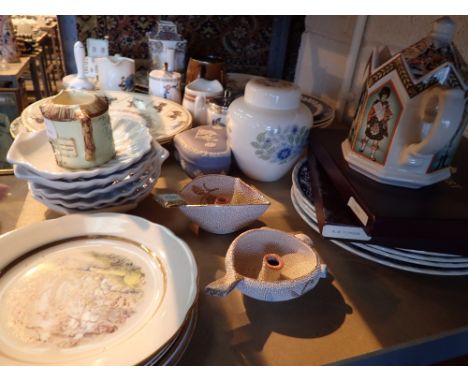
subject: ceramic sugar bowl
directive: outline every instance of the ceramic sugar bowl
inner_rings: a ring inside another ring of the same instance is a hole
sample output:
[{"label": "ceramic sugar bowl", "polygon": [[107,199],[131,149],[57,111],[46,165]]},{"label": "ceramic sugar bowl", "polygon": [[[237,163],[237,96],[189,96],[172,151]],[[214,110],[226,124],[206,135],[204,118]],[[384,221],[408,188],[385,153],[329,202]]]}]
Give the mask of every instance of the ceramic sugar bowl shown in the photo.
[{"label": "ceramic sugar bowl", "polygon": [[226,275],[206,286],[205,291],[208,295],[227,296],[235,287],[244,294],[255,299],[266,301],[283,301],[297,298],[315,287],[319,280],[327,275],[326,266],[322,264],[318,255],[312,247],[312,240],[303,234],[290,234],[279,230],[268,228],[261,228],[247,231],[238,236],[231,244],[227,252],[225,261],[226,267]]},{"label": "ceramic sugar bowl", "polygon": [[312,115],[309,109],[300,102],[301,96],[301,90],[297,85],[283,80],[259,79],[252,79],[247,83],[244,96],[233,101],[229,107],[227,117],[227,125],[228,139],[233,153],[239,166],[244,173],[253,179],[264,181],[276,181],[288,172],[304,150],[312,123]]}]

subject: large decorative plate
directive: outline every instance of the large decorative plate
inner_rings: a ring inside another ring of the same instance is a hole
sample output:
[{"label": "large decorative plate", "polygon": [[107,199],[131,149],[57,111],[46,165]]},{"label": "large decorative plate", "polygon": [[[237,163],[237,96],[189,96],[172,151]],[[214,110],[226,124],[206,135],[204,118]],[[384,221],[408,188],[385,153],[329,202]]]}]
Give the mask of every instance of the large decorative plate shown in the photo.
[{"label": "large decorative plate", "polygon": [[114,158],[102,165],[93,169],[79,170],[71,170],[58,166],[45,129],[30,133],[23,133],[18,136],[13,143],[7,155],[7,160],[11,163],[24,166],[29,170],[47,179],[65,179],[70,180],[80,178],[88,178],[107,175],[123,169],[131,165],[141,159],[151,149],[152,139],[141,117],[127,113],[119,113],[111,117],[113,135],[116,154]]},{"label": "large decorative plate", "polygon": [[197,268],[192,254],[187,245],[166,228],[135,216],[109,213],[105,214],[83,215],[77,214],[33,224],[0,236],[1,255],[0,260],[0,365],[63,365],[134,365],[150,359],[168,344],[184,323],[197,295]]},{"label": "large decorative plate", "polygon": [[[175,135],[191,127],[192,123],[192,117],[189,111],[175,102],[159,97],[136,93],[116,91],[98,91],[95,93],[105,96],[109,102],[109,112],[110,116],[117,112],[128,112],[139,116],[146,120],[146,124],[152,137],[162,144],[170,142]],[[28,106],[21,114],[21,120],[28,131],[37,131],[45,128],[43,117],[39,107],[44,102],[49,98],[45,98]]]}]

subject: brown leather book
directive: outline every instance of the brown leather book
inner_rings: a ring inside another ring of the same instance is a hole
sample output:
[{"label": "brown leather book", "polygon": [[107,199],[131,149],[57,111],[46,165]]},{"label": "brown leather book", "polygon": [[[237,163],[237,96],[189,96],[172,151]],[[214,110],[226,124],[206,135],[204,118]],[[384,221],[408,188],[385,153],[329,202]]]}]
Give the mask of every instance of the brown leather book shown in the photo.
[{"label": "brown leather book", "polygon": [[468,163],[462,159],[468,157],[468,141],[463,138],[453,163],[455,171],[449,180],[430,186],[419,189],[411,189],[381,184],[351,169],[343,157],[340,144],[347,137],[347,130],[336,125],[326,129],[311,129],[309,152],[314,154],[316,158],[329,177],[339,194],[344,206],[350,209],[361,222],[368,235],[374,238],[382,238],[389,245],[406,241],[414,243],[434,243],[436,250],[449,249],[468,249]]},{"label": "brown leather book", "polygon": [[308,161],[308,165],[311,187],[311,193],[313,197],[311,201],[314,205],[320,232],[324,237],[361,241],[362,240],[367,241],[371,239],[365,231],[362,225],[350,209],[345,206],[340,197],[332,182],[325,171],[312,153],[309,153]]}]

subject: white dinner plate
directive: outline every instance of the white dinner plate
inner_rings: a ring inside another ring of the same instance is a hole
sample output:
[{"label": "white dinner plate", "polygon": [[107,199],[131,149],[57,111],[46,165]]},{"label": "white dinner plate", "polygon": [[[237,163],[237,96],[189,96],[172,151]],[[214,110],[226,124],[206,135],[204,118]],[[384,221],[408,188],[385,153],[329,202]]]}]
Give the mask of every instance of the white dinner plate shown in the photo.
[{"label": "white dinner plate", "polygon": [[52,183],[52,186],[46,186],[41,183],[37,183],[30,179],[34,190],[39,194],[44,194],[50,199],[69,200],[78,199],[88,199],[104,195],[105,194],[117,193],[121,190],[136,185],[144,174],[148,173],[153,169],[155,164],[157,167],[156,155],[156,151],[152,150],[150,155],[143,161],[133,168],[127,169],[127,173],[118,180],[114,176],[110,176],[107,183],[98,187],[93,183],[88,180],[88,187],[84,188],[72,188],[66,189],[59,187],[64,183],[69,184],[70,182],[52,181],[48,181]]},{"label": "white dinner plate", "polygon": [[133,164],[142,158],[151,149],[152,139],[145,125],[145,121],[140,117],[127,113],[120,113],[114,115],[111,120],[116,155],[113,159],[95,168],[82,170],[71,170],[58,166],[45,129],[35,132],[19,134],[11,146],[7,155],[7,159],[10,163],[22,165],[32,172],[42,177],[50,179],[64,179],[71,180],[79,178],[85,178],[87,179],[98,176],[104,176],[123,169]]},{"label": "white dinner plate", "polygon": [[[366,259],[380,264],[386,266],[405,271],[429,275],[448,276],[463,276],[468,275],[468,267],[450,268],[436,264],[429,266],[412,262],[407,259],[398,259],[383,255],[383,256],[369,250],[362,243],[350,242],[346,242],[334,239],[331,242],[350,252]],[[315,214],[305,212],[301,207],[298,201],[293,188],[291,190],[291,201],[296,211],[299,215],[312,229],[318,233],[320,233],[317,223],[317,219]]]},{"label": "white dinner plate", "polygon": [[141,363],[167,345],[184,323],[197,295],[197,267],[191,251],[186,244],[166,228],[135,216],[109,213],[89,215],[77,214],[33,224],[0,236],[1,255],[0,260],[0,364],[7,365],[132,365]]},{"label": "white dinner plate", "polygon": [[[109,102],[109,115],[112,117],[115,113],[126,112],[134,114],[146,120],[146,124],[152,137],[161,144],[170,142],[175,135],[191,127],[192,123],[192,117],[189,111],[179,104],[170,100],[159,97],[151,96],[143,94],[119,91],[96,91],[96,93],[105,96]],[[27,107],[21,114],[22,121],[27,130],[32,131],[38,131],[44,129],[44,120],[41,112],[39,106],[51,97],[36,102]]]},{"label": "white dinner plate", "polygon": [[123,169],[112,173],[100,176],[96,176],[91,178],[78,178],[69,180],[65,179],[47,179],[29,170],[25,167],[21,165],[14,165],[14,173],[17,178],[27,180],[34,183],[35,185],[63,191],[63,193],[68,192],[79,192],[91,189],[99,190],[117,184],[131,181],[135,174],[139,172],[151,162],[153,166],[161,166],[164,161],[169,155],[168,151],[157,143],[153,143],[153,148],[138,161]]},{"label": "white dinner plate", "polygon": [[76,207],[72,208],[64,206],[62,202],[58,201],[52,201],[41,195],[36,194],[30,189],[32,197],[46,206],[51,210],[63,214],[69,214],[90,212],[94,213],[99,212],[124,212],[134,208],[151,193],[152,190],[157,181],[157,177],[150,177],[141,187],[136,189],[132,194],[126,196],[122,196],[112,201],[99,202],[96,205],[90,206],[84,203],[80,203]]},{"label": "white dinner plate", "polygon": [[57,196],[53,197],[46,192],[35,187],[34,183],[29,182],[29,189],[34,197],[39,197],[51,203],[70,209],[75,209],[86,210],[100,208],[104,207],[124,198],[130,196],[135,196],[140,193],[148,187],[152,187],[156,182],[160,174],[160,170],[157,168],[152,168],[142,174],[133,182],[113,189],[106,193],[96,195],[92,197],[77,197],[70,199]]}]

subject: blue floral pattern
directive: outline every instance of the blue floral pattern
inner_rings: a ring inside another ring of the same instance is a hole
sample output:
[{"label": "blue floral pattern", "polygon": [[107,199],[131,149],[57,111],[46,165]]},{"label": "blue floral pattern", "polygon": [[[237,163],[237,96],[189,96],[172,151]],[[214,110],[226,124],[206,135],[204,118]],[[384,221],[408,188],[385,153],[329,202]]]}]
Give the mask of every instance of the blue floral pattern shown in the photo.
[{"label": "blue floral pattern", "polygon": [[255,152],[256,156],[264,160],[274,163],[282,164],[297,157],[303,150],[308,137],[309,129],[305,126],[299,127],[295,125],[284,128],[273,129],[265,131],[257,135],[256,140],[250,144],[256,149]]}]

